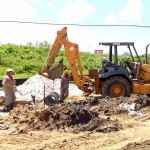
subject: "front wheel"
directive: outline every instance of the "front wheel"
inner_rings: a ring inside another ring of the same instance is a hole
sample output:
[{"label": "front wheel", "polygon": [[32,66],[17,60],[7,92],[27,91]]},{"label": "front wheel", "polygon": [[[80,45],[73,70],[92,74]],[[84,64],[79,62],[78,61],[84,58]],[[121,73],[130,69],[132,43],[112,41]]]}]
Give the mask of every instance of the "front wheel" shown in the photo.
[{"label": "front wheel", "polygon": [[131,93],[131,86],[127,79],[123,78],[125,77],[118,76],[114,76],[109,78],[104,82],[102,89],[102,94],[103,96],[118,97],[122,96],[129,97]]}]

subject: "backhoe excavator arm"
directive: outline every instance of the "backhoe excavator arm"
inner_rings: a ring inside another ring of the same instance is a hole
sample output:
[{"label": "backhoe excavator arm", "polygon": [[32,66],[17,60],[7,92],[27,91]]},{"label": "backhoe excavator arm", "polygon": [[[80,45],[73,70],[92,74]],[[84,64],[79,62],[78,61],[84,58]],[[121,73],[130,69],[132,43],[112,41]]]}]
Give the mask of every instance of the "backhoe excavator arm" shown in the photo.
[{"label": "backhoe excavator arm", "polygon": [[62,46],[63,45],[65,49],[66,55],[68,60],[72,75],[76,84],[78,87],[80,89],[85,92],[90,94],[91,92],[91,87],[93,87],[93,81],[88,77],[83,75],[83,69],[81,63],[81,61],[79,53],[78,45],[69,41],[68,42],[67,35],[67,27],[64,27],[62,30],[58,31],[57,36],[53,45],[49,53],[49,55],[45,63],[43,69],[39,71],[39,75],[40,74],[48,78],[49,78],[48,76],[43,73],[47,72],[50,69],[54,62],[56,57],[60,50]]},{"label": "backhoe excavator arm", "polygon": [[61,48],[63,44],[62,41],[63,43],[63,38],[64,40],[67,36],[66,28],[65,26],[62,30],[57,32],[57,35],[55,41],[52,46],[52,47],[49,52],[49,54],[42,68],[39,72],[39,74],[44,76],[48,78],[46,75],[43,74],[48,71],[54,63],[55,59]]},{"label": "backhoe excavator arm", "polygon": [[[88,83],[92,83],[92,80],[88,77],[83,75],[83,69],[81,63],[80,55],[79,54],[78,45],[67,40],[68,39],[63,39],[63,42],[65,50],[68,60],[72,75],[76,84],[78,87],[80,89],[85,92],[89,92],[88,91],[90,92],[88,88],[89,87]],[[88,87],[85,86],[88,85]]]}]

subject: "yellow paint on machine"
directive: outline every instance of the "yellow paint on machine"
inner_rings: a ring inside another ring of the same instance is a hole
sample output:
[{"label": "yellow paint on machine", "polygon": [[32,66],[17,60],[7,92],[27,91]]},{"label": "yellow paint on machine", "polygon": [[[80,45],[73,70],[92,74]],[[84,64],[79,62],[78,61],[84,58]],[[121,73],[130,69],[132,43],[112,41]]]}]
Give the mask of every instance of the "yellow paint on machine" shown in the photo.
[{"label": "yellow paint on machine", "polygon": [[132,84],[132,93],[135,94],[150,94],[150,84]]}]

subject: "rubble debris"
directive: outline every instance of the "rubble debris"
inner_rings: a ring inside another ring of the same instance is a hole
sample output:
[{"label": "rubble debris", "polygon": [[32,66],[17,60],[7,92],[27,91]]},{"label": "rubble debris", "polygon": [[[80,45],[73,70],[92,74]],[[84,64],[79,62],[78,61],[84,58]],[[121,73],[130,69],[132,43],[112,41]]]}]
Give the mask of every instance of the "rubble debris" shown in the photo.
[{"label": "rubble debris", "polygon": [[21,130],[18,129],[16,130],[15,130],[9,133],[8,135],[17,135],[27,133],[27,130],[25,129],[19,129]]},{"label": "rubble debris", "polygon": [[150,149],[150,140],[145,140],[147,141],[139,142],[135,142],[127,144],[126,146],[121,148],[120,150],[134,150],[132,149],[144,150],[142,149],[146,150]]},{"label": "rubble debris", "polygon": [[137,98],[137,100],[136,98],[134,102],[136,103],[135,110],[139,110],[144,107],[148,106],[149,108],[150,104],[150,98],[146,95],[139,95]]},{"label": "rubble debris", "polygon": [[0,130],[5,130],[9,129],[9,126],[5,123],[2,121],[0,121]]},{"label": "rubble debris", "polygon": [[128,116],[130,117],[134,117],[137,116],[142,117],[144,114],[141,112],[139,112],[131,110],[128,112]]},{"label": "rubble debris", "polygon": [[88,111],[86,102],[84,101],[74,101],[72,102],[68,102],[61,104],[57,104],[51,107],[38,111],[39,110],[35,111],[30,110],[27,106],[20,110],[21,109],[14,109],[14,112],[12,112],[10,117],[11,123],[17,123],[20,127],[22,124],[26,124],[26,130],[42,130],[46,129],[53,130],[59,130],[70,131],[76,133],[84,131],[91,131],[104,132],[104,133],[113,131],[117,131],[121,129],[122,129],[122,125],[117,121],[116,120],[106,119],[99,117],[98,113],[97,113],[93,111]]},{"label": "rubble debris", "polygon": [[110,116],[116,114],[127,114],[131,117],[132,115],[132,117],[136,116],[140,116],[140,117],[144,115],[144,108],[150,109],[150,98],[145,95],[133,95],[129,98],[124,97],[114,98],[107,97],[103,98],[99,98],[97,104],[99,106],[92,109],[98,112],[103,115]]},{"label": "rubble debris", "polygon": [[100,126],[96,129],[97,132],[101,132],[106,133],[114,131],[115,132],[120,130],[121,128],[122,130],[122,125],[117,123],[112,123],[114,124],[111,124]]}]

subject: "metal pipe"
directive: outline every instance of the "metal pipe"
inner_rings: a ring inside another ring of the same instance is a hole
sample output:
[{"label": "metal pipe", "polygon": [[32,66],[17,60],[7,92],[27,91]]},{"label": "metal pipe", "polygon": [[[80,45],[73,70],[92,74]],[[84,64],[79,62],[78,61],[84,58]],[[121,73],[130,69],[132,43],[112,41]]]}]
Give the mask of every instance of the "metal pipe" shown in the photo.
[{"label": "metal pipe", "polygon": [[146,47],[146,56],[145,54],[146,60],[146,64],[148,64],[148,48],[150,44],[149,43]]},{"label": "metal pipe", "polygon": [[45,107],[45,84],[44,86],[44,109]]}]

